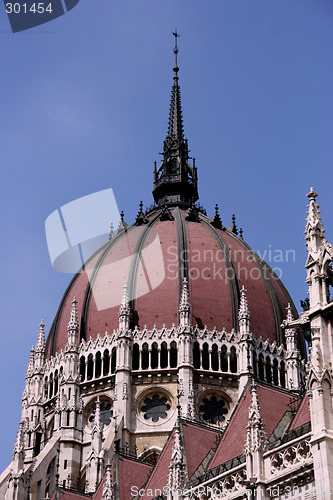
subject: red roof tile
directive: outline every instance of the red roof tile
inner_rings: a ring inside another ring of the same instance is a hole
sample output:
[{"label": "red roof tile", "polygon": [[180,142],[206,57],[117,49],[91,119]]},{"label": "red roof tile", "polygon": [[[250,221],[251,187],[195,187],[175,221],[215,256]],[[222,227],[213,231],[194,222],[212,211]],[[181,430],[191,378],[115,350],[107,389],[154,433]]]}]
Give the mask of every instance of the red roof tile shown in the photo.
[{"label": "red roof tile", "polygon": [[[246,437],[246,427],[248,423],[249,413],[249,407],[251,400],[249,387],[244,392],[233,414],[230,422],[224,434],[213,459],[208,469],[212,469],[244,453],[244,449]],[[274,388],[258,385],[257,390],[258,398],[265,429],[268,439],[285,413],[290,410],[288,404],[291,398],[289,394],[285,393]]]},{"label": "red roof tile", "polygon": [[290,427],[290,431],[297,428],[309,422],[310,422],[311,418],[310,414],[309,401],[308,397],[305,395],[301,404]]},{"label": "red roof tile", "polygon": [[217,431],[206,429],[190,423],[187,423],[182,425],[188,472],[188,477],[191,478],[194,473],[212,448],[216,448]]},{"label": "red roof tile", "polygon": [[141,488],[147,480],[148,477],[153,467],[147,464],[145,464],[121,457],[118,460],[118,471],[119,476],[118,480],[119,488],[119,500],[128,500],[135,497],[137,490]]},{"label": "red roof tile", "polygon": [[87,500],[87,495],[85,495],[77,493],[66,491],[62,491],[64,492],[59,492],[59,500]]}]

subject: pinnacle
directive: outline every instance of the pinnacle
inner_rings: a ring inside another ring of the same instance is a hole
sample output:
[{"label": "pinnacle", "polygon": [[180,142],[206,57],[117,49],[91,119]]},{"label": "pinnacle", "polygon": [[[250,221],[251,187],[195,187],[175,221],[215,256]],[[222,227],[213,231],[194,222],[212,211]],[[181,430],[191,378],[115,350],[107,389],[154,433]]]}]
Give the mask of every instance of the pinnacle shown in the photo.
[{"label": "pinnacle", "polygon": [[245,286],[243,284],[241,291],[240,301],[239,314],[239,320],[244,319],[249,319],[250,315],[247,299]]},{"label": "pinnacle", "polygon": [[291,306],[289,302],[287,308],[287,324],[290,324],[294,319]]},{"label": "pinnacle", "polygon": [[186,277],[184,277],[183,282],[182,292],[181,297],[180,306],[186,306],[190,305],[189,295],[188,288],[188,281]]},{"label": "pinnacle", "polygon": [[216,228],[218,229],[222,229],[222,221],[220,217],[218,204],[216,204],[215,207],[215,214],[212,220],[211,221],[211,225]]},{"label": "pinnacle", "polygon": [[77,307],[76,308],[77,302],[75,296],[74,297],[72,301],[72,305],[69,322],[67,328],[68,332],[72,331],[77,332],[78,332],[79,328],[78,318]]},{"label": "pinnacle", "polygon": [[305,231],[306,239],[310,240],[313,235],[315,235],[323,240],[325,231],[324,230],[320,213],[319,206],[316,202],[316,198],[318,195],[311,186],[310,192],[306,195],[309,199],[308,209],[306,221],[307,222]]},{"label": "pinnacle", "polygon": [[103,488],[102,499],[103,500],[113,500],[113,488],[112,481],[111,468],[111,464],[112,463],[108,462],[106,467],[105,480]]},{"label": "pinnacle", "polygon": [[43,352],[45,349],[45,325],[42,318],[40,325],[38,326],[40,326],[37,343],[36,346],[36,352]]},{"label": "pinnacle", "polygon": [[127,307],[128,305],[129,300],[128,296],[127,287],[127,283],[125,282],[123,286],[123,290],[121,304],[122,307]]}]

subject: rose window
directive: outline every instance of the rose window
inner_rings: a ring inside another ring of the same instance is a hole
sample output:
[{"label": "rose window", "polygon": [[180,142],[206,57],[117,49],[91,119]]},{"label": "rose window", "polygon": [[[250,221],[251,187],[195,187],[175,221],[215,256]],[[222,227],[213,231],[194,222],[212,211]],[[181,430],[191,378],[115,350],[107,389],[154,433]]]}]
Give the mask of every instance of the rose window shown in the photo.
[{"label": "rose window", "polygon": [[142,414],[143,413],[146,420],[152,419],[153,422],[157,422],[160,418],[165,419],[167,416],[167,412],[171,407],[166,397],[161,397],[157,394],[152,397],[144,399],[144,405],[141,409]]},{"label": "rose window", "polygon": [[[100,407],[101,417],[101,421],[106,427],[110,424],[113,413],[111,408],[111,404],[103,402],[101,402]],[[93,426],[94,422],[96,408],[91,413],[89,417],[88,421],[91,426]]]},{"label": "rose window", "polygon": [[218,400],[214,395],[209,398],[207,397],[202,400],[202,403],[199,409],[202,419],[209,422],[215,424],[224,421],[225,419],[224,415],[228,413],[228,409],[225,406],[225,401],[221,399],[222,400]]}]

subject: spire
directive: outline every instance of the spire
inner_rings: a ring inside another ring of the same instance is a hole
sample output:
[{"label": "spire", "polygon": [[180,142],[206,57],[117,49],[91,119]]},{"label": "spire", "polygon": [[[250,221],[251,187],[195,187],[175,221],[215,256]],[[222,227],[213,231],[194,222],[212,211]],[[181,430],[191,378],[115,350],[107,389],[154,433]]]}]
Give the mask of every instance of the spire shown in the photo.
[{"label": "spire", "polygon": [[183,284],[181,294],[180,302],[179,306],[179,310],[180,326],[190,326],[191,322],[191,306],[189,297],[188,284],[188,282],[186,276],[183,280]]},{"label": "spire", "polygon": [[141,200],[139,206],[139,210],[138,214],[136,218],[135,224],[139,226],[139,225],[146,224],[149,222],[145,215],[143,211],[143,203]]},{"label": "spire", "polygon": [[163,153],[163,160],[161,166],[157,169],[155,164],[154,173],[154,188],[153,193],[155,202],[159,205],[173,205],[190,206],[192,200],[198,201],[197,180],[197,172],[194,161],[192,167],[189,162],[189,152],[187,139],[184,138],[183,122],[178,72],[178,56],[179,50],[177,41],[179,36],[176,29],[173,34],[175,38],[174,55],[175,53],[175,65],[173,69],[174,73],[167,135],[164,142]]},{"label": "spire", "polygon": [[35,351],[35,368],[41,369],[44,365],[45,359],[45,330],[44,332],[45,325],[42,319],[41,321],[39,331],[38,338]]},{"label": "spire", "polygon": [[72,305],[69,322],[67,327],[68,335],[68,344],[73,345],[77,344],[77,334],[79,330],[77,307],[76,308],[77,302],[75,296],[74,297],[72,301]]},{"label": "spire", "polygon": [[102,500],[113,500],[114,496],[113,495],[113,486],[112,481],[111,466],[110,462],[109,462],[106,467],[105,480],[103,487]]},{"label": "spire", "polygon": [[101,450],[102,446],[103,424],[101,418],[101,411],[100,407],[101,405],[100,400],[98,395],[96,402],[96,407],[94,417],[94,422],[91,434],[92,438],[92,447],[97,454],[99,454]]},{"label": "spire", "polygon": [[36,346],[36,353],[45,352],[45,325],[42,318],[40,325],[38,326],[40,326],[37,343]]},{"label": "spire", "polygon": [[246,293],[246,290],[243,284],[241,291],[240,303],[239,310],[239,320],[248,320],[250,317]]},{"label": "spire", "polygon": [[174,442],[172,450],[171,459],[169,467],[168,486],[168,498],[177,499],[179,498],[179,493],[185,489],[187,477],[186,472],[186,467],[184,462],[183,451],[182,447],[180,434],[179,419],[177,419],[174,434]]},{"label": "spire", "polygon": [[35,352],[34,347],[33,345],[30,351],[30,354],[27,371],[26,373],[26,377],[27,377],[31,376],[34,370],[35,360]]},{"label": "spire", "polygon": [[250,389],[251,395],[251,403],[249,407],[249,418],[247,428],[247,434],[245,450],[246,454],[251,454],[259,450],[264,451],[266,447],[267,442],[267,438],[263,422],[255,384],[253,380],[252,381]]},{"label": "spire", "polygon": [[21,421],[19,424],[19,429],[14,447],[13,454],[13,460],[15,457],[15,455],[18,455],[25,452],[24,451],[25,447],[24,422]]},{"label": "spire", "polygon": [[122,331],[126,331],[129,329],[130,323],[130,316],[131,310],[130,310],[128,294],[127,289],[127,283],[125,282],[123,286],[123,290],[121,302],[119,310],[119,330]]},{"label": "spire", "polygon": [[323,226],[320,215],[319,206],[316,202],[316,198],[318,195],[311,186],[310,191],[307,195],[309,199],[308,209],[306,221],[305,238],[308,242],[308,249],[311,250],[317,251],[321,244],[324,237],[324,232]]}]

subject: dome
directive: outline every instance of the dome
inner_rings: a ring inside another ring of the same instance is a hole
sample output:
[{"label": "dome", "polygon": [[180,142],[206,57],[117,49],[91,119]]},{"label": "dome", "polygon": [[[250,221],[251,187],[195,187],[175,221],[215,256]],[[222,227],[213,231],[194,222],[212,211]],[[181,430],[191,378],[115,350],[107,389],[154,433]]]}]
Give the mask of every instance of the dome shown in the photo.
[{"label": "dome", "polygon": [[282,344],[280,328],[288,303],[292,303],[290,296],[281,282],[270,268],[236,233],[235,227],[226,230],[221,224],[217,213],[211,221],[204,212],[194,208],[185,209],[176,206],[168,208],[155,208],[146,215],[140,212],[136,223],[128,227],[124,225],[117,235],[113,234],[110,241],[95,253],[71,282],[62,300],[48,339],[48,352],[49,356],[61,350],[67,342],[67,327],[72,301],[75,295],[81,327],[80,337],[87,340],[117,329],[119,320],[118,316],[123,286],[126,282],[132,311],[131,326],[139,329],[177,325],[179,314],[179,302],[183,279],[187,277],[192,311],[192,325],[201,329],[206,328],[230,331],[238,329],[238,311],[241,287],[245,285],[251,318],[251,329],[257,336]]},{"label": "dome", "polygon": [[217,208],[213,219],[209,219],[203,209],[195,203],[199,199],[195,159],[190,163],[188,143],[184,136],[177,61],[175,62],[168,129],[163,148],[163,160],[158,168],[155,161],[153,194],[155,203],[152,209],[144,214],[142,210],[142,203],[135,223],[130,227],[121,219],[117,235],[111,233],[109,242],[93,255],[73,279],[65,293],[50,331],[47,345],[49,357],[65,347],[72,300],[76,296],[80,326],[80,338],[87,340],[112,333],[119,325],[118,313],[122,295],[122,287],[126,284],[131,311],[131,328],[146,329],[169,327],[178,324],[180,295],[184,278],[188,281],[193,327],[232,331],[238,331],[238,310],[242,285],[247,291],[248,303],[251,316],[251,328],[256,337],[279,344],[283,343],[280,326],[286,314],[286,309],[289,302],[296,318],[297,312],[288,293],[281,282],[267,264],[253,252],[238,233],[234,220],[229,229],[223,227]]}]

